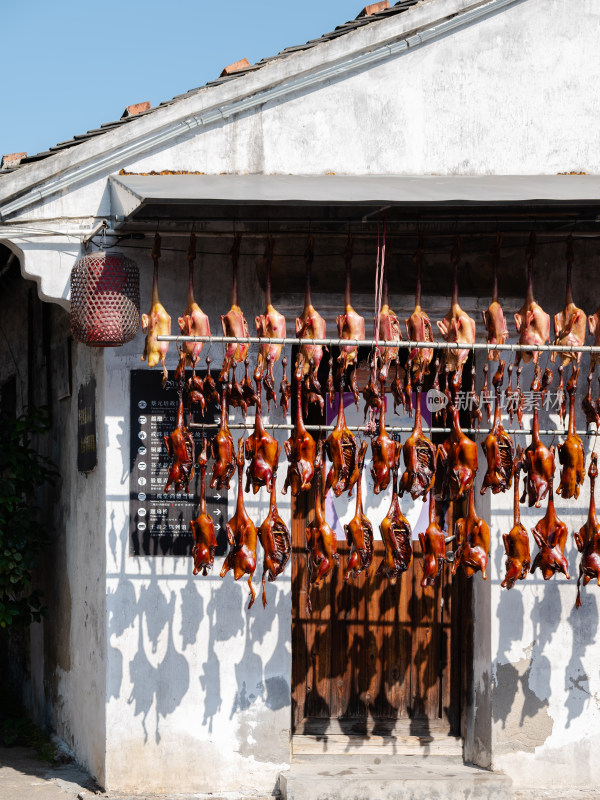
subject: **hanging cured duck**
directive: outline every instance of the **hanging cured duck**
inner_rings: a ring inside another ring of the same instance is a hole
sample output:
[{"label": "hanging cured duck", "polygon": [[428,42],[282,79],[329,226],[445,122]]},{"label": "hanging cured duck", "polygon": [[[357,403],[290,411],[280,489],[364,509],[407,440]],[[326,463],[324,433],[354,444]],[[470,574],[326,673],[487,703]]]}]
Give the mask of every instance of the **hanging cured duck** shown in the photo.
[{"label": "hanging cured duck", "polygon": [[487,421],[489,422],[491,418],[491,402],[489,388],[489,365],[486,361],[483,368],[484,380],[480,393],[481,406],[485,413]]},{"label": "hanging cured duck", "polygon": [[[453,291],[450,310],[443,320],[437,322],[438,327],[445,341],[459,344],[474,344],[476,335],[476,322],[464,312],[458,303],[458,268],[460,257],[461,242],[459,237],[452,251],[451,260],[454,275],[453,284]],[[455,382],[460,383],[462,376],[462,369],[470,353],[470,349],[458,348],[445,351],[445,359],[450,371],[456,373]]]},{"label": "hanging cured duck", "polygon": [[[296,337],[302,340],[324,339],[326,335],[326,324],[324,319],[315,309],[312,303],[311,288],[311,274],[314,257],[314,239],[310,236],[304,256],[306,272],[306,283],[304,307],[302,315],[296,319]],[[297,363],[302,363],[304,375],[311,370],[315,381],[318,369],[323,356],[323,346],[304,343],[299,347],[298,359]]]},{"label": "hanging cured duck", "polygon": [[[344,255],[346,267],[345,299],[345,312],[337,317],[338,338],[346,340],[365,340],[365,319],[357,313],[352,306],[351,299],[351,273],[353,250],[353,241],[350,235]],[[347,368],[356,364],[358,355],[358,347],[354,345],[342,345],[338,359],[339,366],[338,371],[340,377]]]},{"label": "hanging cured duck", "polygon": [[229,430],[227,421],[228,409],[226,395],[226,388],[223,384],[221,399],[221,407],[220,428],[212,442],[212,453],[214,461],[210,486],[212,490],[215,488],[219,490],[230,488],[230,480],[235,470],[235,459],[234,444],[232,436]]},{"label": "hanging cured duck", "polygon": [[402,512],[397,491],[398,468],[393,469],[393,488],[391,504],[387,513],[380,525],[380,532],[385,548],[385,552],[377,570],[377,575],[387,577],[393,585],[399,576],[407,570],[412,560],[413,555],[411,542],[412,538],[412,530],[410,524]]},{"label": "hanging cured duck", "polygon": [[[449,436],[442,445],[438,445],[437,456],[437,465],[440,478],[440,485],[437,489],[442,500],[455,500],[462,497],[471,490],[478,466],[477,444],[465,435],[460,426],[458,407],[456,403],[451,403],[452,425],[452,430]],[[449,399],[450,399],[450,392],[446,392]]]},{"label": "hanging cured duck", "polygon": [[[541,440],[539,433],[539,401],[535,399],[533,414],[532,441],[525,451],[523,461],[523,468],[525,475],[524,488],[521,503],[527,498],[529,506],[539,508],[542,501],[546,496],[551,488],[555,469],[554,450],[547,448]],[[540,388],[540,371],[536,364],[536,371],[532,386],[534,396],[539,394]]]},{"label": "hanging cured duck", "polygon": [[576,432],[575,421],[575,396],[579,367],[574,366],[572,374],[567,385],[567,392],[569,396],[569,417],[568,434],[564,442],[558,445],[558,454],[561,467],[560,483],[556,492],[564,499],[578,498],[585,478],[585,452],[582,440]]},{"label": "hanging cured duck", "polygon": [[[210,336],[210,325],[208,316],[204,313],[196,302],[194,296],[194,262],[196,258],[196,236],[191,233],[187,256],[188,262],[188,297],[186,309],[178,320],[179,327],[182,335],[187,336],[199,336],[206,337]],[[182,349],[186,357],[186,363],[191,367],[195,368],[204,345],[202,342],[188,342],[182,342]]]},{"label": "hanging cured duck", "polygon": [[[555,336],[555,344],[560,346],[581,347],[585,341],[587,316],[584,311],[576,306],[573,301],[571,283],[572,266],[574,261],[573,240],[570,235],[567,244],[567,279],[565,303],[564,310],[554,316]],[[574,361],[579,365],[581,358],[581,352],[574,353],[570,352],[561,352],[560,357],[563,366]],[[554,352],[551,359],[554,363],[557,353]]]},{"label": "hanging cured duck", "polygon": [[557,571],[563,573],[568,580],[570,578],[567,559],[564,554],[565,547],[568,536],[568,530],[566,524],[559,519],[555,511],[553,489],[551,482],[549,492],[549,497],[546,515],[540,520],[532,531],[533,536],[539,549],[534,559],[531,569],[532,574],[539,568],[545,581],[549,580]]},{"label": "hanging cured duck", "polygon": [[352,432],[348,429],[345,418],[343,390],[343,380],[340,384],[338,399],[338,417],[336,425],[326,441],[327,455],[332,464],[327,477],[325,495],[332,487],[336,498],[346,491],[351,494],[353,486],[358,477],[357,461],[358,449],[356,438]]},{"label": "hanging cured duck", "polygon": [[[196,374],[195,368],[194,366],[192,374],[186,382],[186,384],[188,395],[188,408],[190,411],[194,408],[199,407],[202,415],[204,415],[206,411],[206,400],[204,394],[204,382],[202,378]],[[182,356],[185,360],[186,354],[182,349]]]},{"label": "hanging cured duck", "polygon": [[577,593],[576,606],[581,607],[581,596],[580,589],[582,582],[584,587],[592,580],[596,580],[600,586],[600,524],[597,518],[595,502],[595,483],[598,475],[597,462],[597,455],[594,451],[591,456],[590,466],[588,472],[590,479],[590,500],[587,520],[578,533],[574,534],[577,548],[581,555],[579,566],[579,573],[577,585]]},{"label": "hanging cured duck", "polygon": [[244,505],[243,490],[244,444],[242,436],[238,443],[238,451],[236,459],[238,475],[237,503],[235,513],[226,525],[226,533],[230,547],[219,576],[224,577],[230,569],[236,581],[248,574],[248,584],[251,597],[248,606],[249,610],[253,605],[256,595],[252,582],[252,578],[256,568],[257,556],[257,531],[253,521],[249,516]]},{"label": "hanging cured duck", "polygon": [[[220,317],[224,337],[234,337],[238,339],[246,339],[249,335],[248,325],[238,302],[238,266],[241,242],[241,235],[237,235],[230,253],[232,264],[232,300],[231,307],[227,314]],[[244,361],[248,353],[249,345],[245,343],[231,342],[224,345],[225,355],[219,378],[222,382],[226,379],[228,372],[238,364]]]},{"label": "hanging cured duck", "polygon": [[214,565],[214,555],[217,544],[214,523],[207,509],[205,490],[205,482],[206,468],[208,461],[207,448],[208,440],[204,439],[203,447],[198,459],[198,466],[200,473],[200,505],[198,517],[190,522],[194,541],[192,552],[194,566],[192,574],[197,575],[200,571],[205,577]]},{"label": "hanging cured duck", "polygon": [[[389,307],[388,281],[385,274],[383,278],[382,295],[382,306],[378,317],[376,329],[376,337],[384,341],[401,341],[402,339],[400,322],[395,312]],[[379,375],[385,380],[387,380],[391,363],[398,363],[399,353],[399,348],[390,346],[386,347],[379,346],[376,350],[375,354],[379,361]]]},{"label": "hanging cured duck", "polygon": [[175,492],[189,492],[189,484],[194,474],[194,438],[186,426],[184,418],[183,381],[185,355],[182,355],[178,369],[178,408],[175,428],[170,434],[163,437],[164,443],[171,462],[167,482],[163,491],[168,493],[173,485]]},{"label": "hanging cured duck", "polygon": [[[382,382],[382,390],[377,386],[376,371],[376,362],[374,358],[371,367],[369,381],[362,391],[364,403],[364,419],[367,420],[367,415],[371,414],[368,425],[369,428],[374,428],[374,413],[380,410],[382,402],[382,392],[385,397],[385,378]],[[380,383],[382,378],[380,373]]]},{"label": "hanging cured duck", "polygon": [[[421,275],[424,258],[423,242],[420,237],[415,260],[417,272],[416,277],[415,307],[411,316],[405,322],[407,336],[410,341],[430,342],[434,341],[432,324],[428,316],[421,307]],[[417,384],[422,383],[425,375],[428,371],[434,352],[433,348],[414,348],[409,350],[408,357],[409,368],[414,374],[414,379]]]},{"label": "hanging cured duck", "polygon": [[528,534],[526,528],[522,525],[520,517],[519,490],[519,478],[521,466],[522,452],[520,448],[515,462],[514,471],[513,526],[509,534],[503,534],[503,539],[506,556],[506,567],[505,576],[501,584],[503,588],[511,589],[517,580],[524,580],[531,566],[531,560]]},{"label": "hanging cured duck", "polygon": [[494,422],[491,430],[482,445],[487,461],[487,471],[483,481],[481,492],[482,496],[490,487],[494,494],[506,491],[511,485],[514,466],[514,444],[511,438],[503,428],[501,420],[501,396],[500,389],[503,379],[505,362],[500,360],[493,381],[495,392],[495,405]]},{"label": "hanging cured duck", "polygon": [[[379,429],[378,435],[371,438],[372,454],[371,474],[374,484],[373,490],[376,495],[389,486],[393,470],[397,468],[400,455],[400,444],[394,441],[387,432],[385,425],[385,400],[384,398],[380,406]],[[385,398],[385,382],[381,377],[381,396]]]},{"label": "hanging cured duck", "polygon": [[291,539],[289,531],[285,523],[279,514],[276,501],[276,473],[274,473],[270,492],[270,503],[268,515],[258,530],[258,536],[264,552],[262,582],[262,597],[263,607],[267,606],[265,582],[266,576],[271,583],[283,572],[289,560],[291,553]]},{"label": "hanging cured duck", "polygon": [[478,571],[481,571],[483,579],[487,579],[486,573],[488,560],[490,537],[490,532],[487,523],[476,515],[474,501],[474,492],[471,488],[469,495],[468,513],[466,517],[458,519],[455,524],[455,533],[458,544],[452,568],[453,576],[460,565],[468,578]]},{"label": "hanging cured duck", "polygon": [[202,389],[205,399],[207,403],[214,403],[220,411],[221,406],[219,393],[214,380],[211,374],[211,365],[212,361],[208,355],[207,355],[206,359],[207,373],[203,380]]},{"label": "hanging cured duck", "polygon": [[[500,248],[502,239],[502,235],[498,232],[495,246],[492,252],[493,264],[493,278],[492,299],[490,305],[486,310],[482,312],[483,321],[487,334],[487,342],[491,345],[504,344],[508,337],[508,331],[503,310],[499,302],[498,293],[498,268],[500,256]],[[493,360],[498,360],[499,356],[499,351],[491,348],[488,352],[488,359]]]},{"label": "hanging cured duck", "polygon": [[244,362],[244,377],[240,385],[241,393],[246,409],[251,406],[257,406],[258,402],[258,398],[256,390],[252,383],[249,373],[250,360],[247,356]]},{"label": "hanging cured duck", "polygon": [[282,359],[282,379],[280,385],[280,404],[284,418],[284,420],[287,416],[289,408],[289,401],[291,397],[291,386],[287,376],[287,359],[284,355]]},{"label": "hanging cured duck", "polygon": [[160,302],[158,287],[158,266],[161,253],[161,237],[156,233],[152,250],[153,270],[153,278],[151,308],[149,314],[142,314],[142,329],[146,335],[144,351],[141,357],[142,362],[147,360],[149,367],[155,367],[160,360],[163,368],[163,387],[167,379],[168,375],[165,363],[165,358],[169,348],[169,342],[158,341],[158,335],[171,335],[171,319]]},{"label": "hanging cured duck", "polygon": [[296,384],[296,424],[291,436],[284,444],[284,448],[289,464],[283,489],[283,493],[287,493],[287,487],[291,487],[292,496],[296,497],[300,491],[308,491],[311,487],[315,470],[316,444],[311,434],[307,431],[303,421],[301,397],[302,391],[302,365],[299,365],[296,370],[295,378]]},{"label": "hanging cured duck", "polygon": [[307,594],[307,613],[312,614],[312,606],[310,598],[310,585],[317,586],[339,560],[336,537],[335,533],[326,521],[324,506],[325,499],[322,484],[323,447],[320,443],[318,450],[315,466],[316,491],[315,496],[315,519],[306,527],[306,538],[308,555],[307,574],[308,587]]},{"label": "hanging cured duck", "polygon": [[356,485],[357,489],[355,514],[352,519],[344,528],[347,543],[350,548],[350,553],[344,577],[346,581],[351,577],[356,579],[363,571],[368,572],[373,558],[373,529],[371,523],[364,514],[362,500],[362,474],[367,446],[367,442],[363,442],[360,449],[358,459],[358,469],[359,475]]},{"label": "hanging cured duck", "polygon": [[[590,334],[594,337],[594,347],[600,347],[600,306],[595,313],[589,316],[588,321],[588,326]],[[598,364],[600,364],[600,353],[592,353],[590,361],[590,371],[593,372]]]},{"label": "hanging cured duck", "polygon": [[[535,300],[533,290],[533,273],[535,253],[535,233],[531,232],[526,254],[527,262],[527,293],[524,305],[519,312],[514,315],[516,329],[519,334],[519,345],[536,347],[544,345],[548,342],[550,334],[550,317],[539,305]],[[522,360],[527,363],[533,360],[537,365],[539,358],[539,351],[532,350],[518,351],[516,361]]]},{"label": "hanging cured duck", "polygon": [[401,497],[406,493],[410,493],[413,501],[420,497],[425,502],[435,480],[436,449],[432,442],[423,434],[421,412],[421,391],[419,386],[417,392],[414,428],[411,434],[402,447],[405,469],[400,481],[399,493]]},{"label": "hanging cured duck", "polygon": [[[231,372],[231,379],[227,385],[227,397],[228,405],[232,408],[240,408],[245,420],[247,413],[248,405],[243,387],[236,377],[236,366],[234,365]],[[220,377],[221,380],[226,380],[226,376]]]},{"label": "hanging cured duck", "polygon": [[443,564],[447,563],[446,552],[445,534],[438,525],[436,516],[434,492],[430,490],[429,497],[429,524],[425,532],[419,533],[419,539],[423,554],[423,576],[421,582],[421,587],[433,586]]},{"label": "hanging cured duck", "polygon": [[[271,299],[271,274],[274,244],[272,235],[268,240],[263,260],[266,270],[265,297],[265,313],[255,318],[257,334],[260,338],[286,338],[286,318],[273,307]],[[274,365],[280,358],[283,346],[282,344],[261,344],[259,349],[258,366],[261,371],[266,367],[266,374],[263,379],[267,400],[269,408],[271,400],[276,403],[275,384],[273,371]]]},{"label": "hanging cured duck", "polygon": [[[320,384],[317,379],[317,371],[313,360],[311,360],[308,371],[303,380],[302,390],[302,402],[304,416],[308,415],[309,406],[314,405],[316,406],[320,415],[322,415],[324,410],[324,399],[322,396]],[[302,364],[302,358],[300,355],[297,360],[297,364]]]},{"label": "hanging cured duck", "polygon": [[[588,426],[595,425],[597,430],[600,426],[600,410],[597,401],[592,396],[592,391],[593,371],[591,368],[587,378],[588,386],[587,393],[582,401],[582,409],[586,419],[586,423]],[[565,415],[561,413],[561,422]],[[560,366],[559,370],[563,368]]]},{"label": "hanging cured duck", "polygon": [[276,439],[265,429],[262,416],[261,395],[261,382],[259,366],[256,368],[254,376],[256,384],[257,405],[254,430],[252,434],[246,439],[245,446],[246,458],[249,462],[246,473],[247,478],[246,487],[246,493],[252,488],[255,495],[263,485],[270,493],[279,460],[280,446]]}]

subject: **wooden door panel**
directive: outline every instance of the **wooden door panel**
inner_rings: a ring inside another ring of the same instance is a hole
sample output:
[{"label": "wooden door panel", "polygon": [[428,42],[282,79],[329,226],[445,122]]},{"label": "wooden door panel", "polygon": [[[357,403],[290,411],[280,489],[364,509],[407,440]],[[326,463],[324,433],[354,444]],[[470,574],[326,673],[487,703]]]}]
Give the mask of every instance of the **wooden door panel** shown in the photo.
[{"label": "wooden door panel", "polygon": [[305,527],[311,516],[311,498],[299,500],[293,516],[293,581],[292,684],[294,732],[310,734],[335,733],[350,735],[389,735],[395,731],[423,736],[432,731],[459,734],[465,652],[461,651],[461,636],[454,630],[463,624],[464,618],[455,608],[457,592],[464,592],[463,581],[452,582],[449,565],[434,588],[421,589],[422,557],[419,542],[413,541],[414,557],[410,569],[394,584],[374,574],[385,549],[376,538],[373,565],[368,575],[344,583],[343,576],[349,550],[345,543],[338,542],[339,563],[319,588],[311,588],[312,616],[306,610],[306,568]]}]

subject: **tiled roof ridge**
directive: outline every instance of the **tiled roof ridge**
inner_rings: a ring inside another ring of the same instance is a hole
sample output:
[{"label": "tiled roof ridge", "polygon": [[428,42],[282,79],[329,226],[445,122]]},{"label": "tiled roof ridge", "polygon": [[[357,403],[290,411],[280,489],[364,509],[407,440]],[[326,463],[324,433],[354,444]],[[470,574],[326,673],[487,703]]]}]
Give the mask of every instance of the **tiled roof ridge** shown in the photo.
[{"label": "tiled roof ridge", "polygon": [[[421,0],[400,0],[393,5],[386,7],[387,3],[374,3],[362,9],[356,18],[338,26],[334,30],[304,44],[287,47],[275,55],[264,58],[252,65],[242,66],[245,59],[235,63],[236,68],[228,73],[226,67],[219,77],[200,86],[162,102],[154,108],[149,107],[137,112],[138,107],[147,105],[142,103],[127,107],[122,117],[117,120],[101,124],[99,128],[91,129],[84,134],[76,135],[71,139],[60,142],[45,151],[23,157],[11,166],[4,166],[0,171],[0,176],[11,173],[25,165],[51,157],[57,153],[112,130],[193,95],[207,88],[231,81],[257,70],[270,63],[298,52],[311,49],[321,44],[348,34],[361,27],[401,13],[415,5]],[[137,113],[127,113],[128,109],[135,109]]]}]

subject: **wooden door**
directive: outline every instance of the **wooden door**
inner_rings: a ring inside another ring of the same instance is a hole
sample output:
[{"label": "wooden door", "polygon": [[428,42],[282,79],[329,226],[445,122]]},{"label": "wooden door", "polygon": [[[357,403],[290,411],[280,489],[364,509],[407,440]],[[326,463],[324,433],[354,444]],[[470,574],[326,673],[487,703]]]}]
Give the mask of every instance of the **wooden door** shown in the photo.
[{"label": "wooden door", "polygon": [[339,564],[320,588],[311,588],[312,616],[307,613],[305,526],[313,517],[313,498],[308,496],[297,500],[292,521],[293,558],[292,679],[293,733],[320,740],[352,736],[367,737],[418,737],[419,742],[434,741],[437,737],[460,736],[462,703],[467,665],[470,659],[470,584],[459,574],[452,580],[448,564],[435,587],[421,589],[422,557],[419,542],[413,541],[414,557],[410,568],[395,585],[374,574],[385,549],[376,530],[374,561],[369,574],[344,583],[343,576],[349,548],[338,539]]}]

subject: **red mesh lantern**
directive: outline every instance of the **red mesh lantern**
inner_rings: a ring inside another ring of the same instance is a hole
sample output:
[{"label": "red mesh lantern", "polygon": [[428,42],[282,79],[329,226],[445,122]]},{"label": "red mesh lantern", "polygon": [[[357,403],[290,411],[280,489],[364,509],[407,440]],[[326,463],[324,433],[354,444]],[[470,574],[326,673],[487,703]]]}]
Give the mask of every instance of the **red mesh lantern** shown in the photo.
[{"label": "red mesh lantern", "polygon": [[139,272],[136,263],[119,252],[110,252],[98,251],[80,258],[73,268],[71,274],[71,330],[75,339],[90,346],[103,347],[119,346],[133,339],[139,328]]}]

